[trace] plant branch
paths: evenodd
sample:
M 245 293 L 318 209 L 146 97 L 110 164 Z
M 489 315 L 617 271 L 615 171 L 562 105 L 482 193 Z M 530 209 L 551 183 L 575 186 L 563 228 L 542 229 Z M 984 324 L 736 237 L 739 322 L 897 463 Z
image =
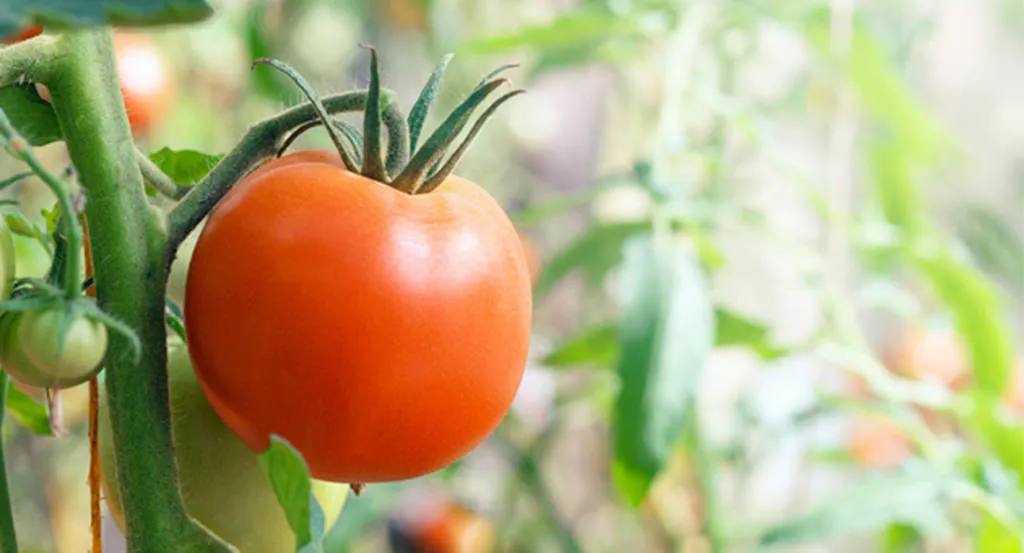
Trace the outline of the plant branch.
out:
M 0 440 L 0 551 L 7 553 L 17 553 L 18 549 L 16 534 L 13 518 L 13 510 L 8 485 L 2 440 Z M 0 370 L 0 427 L 2 425 L 6 409 L 6 402 L 9 378 L 5 371 Z
M 25 140 L 18 135 L 3 110 L 0 108 L 0 135 L 13 156 L 27 164 L 32 170 L 46 185 L 56 197 L 62 214 L 60 219 L 69 255 L 63 257 L 63 284 L 66 297 L 72 299 L 80 295 L 81 275 L 80 259 L 78 252 L 82 251 L 83 243 L 83 233 L 67 186 L 46 169 L 35 155 Z
M 41 35 L 0 49 L 0 87 L 28 82 L 35 82 L 45 80 L 53 64 L 62 53 L 57 46 L 57 37 L 48 35 Z
M 233 186 L 258 163 L 272 156 L 277 152 L 279 143 L 289 132 L 302 125 L 317 118 L 314 106 L 307 103 L 287 110 L 252 126 L 233 150 L 218 163 L 211 172 L 194 187 L 168 215 L 168 253 L 166 262 L 169 267 L 177 247 Z M 363 110 L 365 106 L 366 94 L 364 90 L 328 96 L 321 99 L 326 112 L 331 114 Z M 393 94 L 389 91 L 382 91 L 382 103 L 385 107 L 385 124 L 390 120 L 386 112 L 397 110 Z M 388 126 L 388 133 L 402 131 Z M 408 139 L 406 133 L 401 133 L 402 138 Z
M 689 410 L 689 440 L 690 450 L 696 465 L 695 470 L 698 490 L 703 502 L 703 532 L 707 540 L 711 553 L 720 553 L 726 551 L 726 541 L 720 527 L 718 493 L 715 474 L 716 469 L 713 457 L 704 438 L 697 411 L 696 405 L 692 405 Z
M 161 194 L 171 199 L 177 200 L 183 197 L 189 191 L 190 187 L 178 185 L 154 163 L 140 150 L 136 148 L 134 153 L 143 177 L 152 186 Z
M 105 28 L 64 32 L 60 37 L 58 60 L 45 84 L 49 87 L 55 112 L 66 141 L 67 149 L 89 199 L 85 208 L 94 260 L 96 295 L 101 309 L 126 324 L 141 342 L 143 355 L 137 356 L 128 337 L 112 332 L 105 361 L 107 387 L 116 463 L 124 509 L 128 551 L 226 552 L 232 549 L 188 517 L 180 491 L 172 446 L 166 363 L 166 328 L 163 321 L 166 275 L 162 270 L 165 235 L 157 215 L 147 201 L 115 68 L 111 31 Z

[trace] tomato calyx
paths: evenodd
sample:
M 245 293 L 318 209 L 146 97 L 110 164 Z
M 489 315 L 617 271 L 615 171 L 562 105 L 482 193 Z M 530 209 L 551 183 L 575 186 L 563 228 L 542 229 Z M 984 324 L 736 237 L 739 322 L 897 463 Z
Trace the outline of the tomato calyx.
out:
M 410 195 L 432 192 L 452 174 L 471 143 L 502 104 L 526 90 L 518 89 L 505 93 L 484 110 L 475 123 L 469 126 L 475 112 L 485 103 L 490 95 L 510 81 L 499 74 L 518 65 L 514 64 L 503 65 L 486 76 L 417 149 L 423 126 L 452 55 L 446 55 L 434 69 L 420 93 L 407 119 L 402 117 L 389 92 L 381 89 L 379 64 L 376 48 L 366 47 L 371 54 L 369 87 L 362 93 L 363 115 L 363 132 L 346 123 L 331 119 L 316 93 L 300 74 L 284 62 L 268 58 L 257 59 L 252 65 L 266 64 L 287 75 L 302 91 L 314 107 L 317 118 L 298 127 L 287 137 L 277 152 L 279 158 L 299 135 L 315 127 L 324 126 L 346 168 L 350 171 L 385 184 Z M 386 158 L 383 151 L 385 128 L 388 136 Z M 469 125 L 464 140 L 456 145 L 456 140 Z

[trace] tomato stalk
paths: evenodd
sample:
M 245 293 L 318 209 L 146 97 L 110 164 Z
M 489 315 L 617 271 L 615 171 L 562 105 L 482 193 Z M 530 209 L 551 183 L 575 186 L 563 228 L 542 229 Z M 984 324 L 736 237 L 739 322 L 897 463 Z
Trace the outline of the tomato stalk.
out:
M 106 356 L 106 380 L 122 496 L 126 507 L 126 536 L 130 550 L 221 552 L 231 550 L 188 517 L 180 494 L 171 443 L 166 366 L 166 330 L 163 317 L 166 274 L 162 269 L 166 231 L 147 201 L 115 69 L 110 29 L 69 31 L 58 37 L 58 52 L 41 80 L 49 87 L 53 105 L 72 160 L 88 198 L 85 208 L 95 260 L 96 296 L 102 309 L 127 324 L 142 342 L 143 356 L 135 355 L 128 337 L 113 333 Z
M 3 444 L 0 439 L 0 551 L 7 553 L 17 553 L 18 549 L 15 527 L 14 526 L 12 505 L 9 492 Z M 6 402 L 9 378 L 6 372 L 0 370 L 0 427 L 2 425 L 6 410 Z
M 315 107 L 309 103 L 289 109 L 252 126 L 233 149 L 172 209 L 167 218 L 168 242 L 166 250 L 165 269 L 169 270 L 178 246 L 231 188 L 256 165 L 279 152 L 281 142 L 287 139 L 291 132 L 317 119 Z M 323 109 L 329 114 L 357 111 L 365 108 L 366 94 L 363 90 L 322 97 Z M 390 91 L 382 91 L 382 102 L 385 126 L 389 133 L 394 132 L 400 142 L 407 142 L 406 128 Z M 394 155 L 401 157 L 400 151 Z
M 45 79 L 53 62 L 58 56 L 60 52 L 56 37 L 45 35 L 40 35 L 27 40 L 4 47 L 0 56 L 0 87 L 16 84 L 39 81 Z

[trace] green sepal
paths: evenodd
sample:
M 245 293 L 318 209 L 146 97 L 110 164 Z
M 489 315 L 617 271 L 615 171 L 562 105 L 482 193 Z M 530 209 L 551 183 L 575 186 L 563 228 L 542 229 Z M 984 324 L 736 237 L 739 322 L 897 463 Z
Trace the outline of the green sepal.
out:
M 413 156 L 409 164 L 395 179 L 392 184 L 396 189 L 410 193 L 415 193 L 427 172 L 434 163 L 443 156 L 446 150 L 466 125 L 477 107 L 493 92 L 498 88 L 508 82 L 507 79 L 496 79 L 479 87 L 451 113 L 448 117 Z
M 438 88 L 446 70 L 454 55 L 448 52 L 435 67 L 409 113 L 408 120 L 410 150 L 415 151 L 418 144 L 419 137 L 436 95 Z
M 330 120 L 337 130 L 343 133 L 347 141 L 347 145 L 352 149 L 351 154 L 356 165 L 360 165 L 362 161 L 362 134 L 353 126 L 343 121 L 337 120 Z M 323 125 L 322 120 L 316 119 L 317 120 L 308 121 L 291 132 L 278 149 L 276 157 L 282 157 L 293 142 L 306 132 L 312 129 Z
M 431 175 L 415 193 L 427 193 L 436 189 L 454 170 L 467 150 L 471 142 L 482 129 L 487 120 L 492 116 L 501 105 L 513 97 L 526 92 L 522 89 L 517 89 L 502 96 L 484 111 L 472 127 L 463 141 L 445 163 L 432 176 Z
M 341 137 L 333 125 L 328 124 L 330 120 L 327 112 L 318 96 L 306 80 L 297 72 L 286 63 L 270 58 L 259 58 L 253 62 L 253 67 L 258 64 L 270 65 L 288 76 L 302 90 L 313 106 L 315 111 L 327 130 L 329 135 L 345 165 L 350 171 L 357 172 L 357 167 L 344 147 Z
M 363 159 L 361 175 L 381 182 L 388 183 L 388 176 L 384 164 L 381 145 L 382 141 L 382 120 L 380 98 L 381 93 L 380 86 L 379 63 L 376 49 L 369 47 L 371 57 L 370 70 L 370 79 L 367 94 L 363 125 Z

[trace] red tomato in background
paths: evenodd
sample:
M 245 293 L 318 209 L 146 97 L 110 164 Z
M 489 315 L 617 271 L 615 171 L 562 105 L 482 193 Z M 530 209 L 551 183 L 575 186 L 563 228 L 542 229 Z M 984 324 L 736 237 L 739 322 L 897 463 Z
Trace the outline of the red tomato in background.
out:
M 174 84 L 171 71 L 156 45 L 148 38 L 142 35 L 119 32 L 114 34 L 115 58 L 123 97 L 127 114 L 133 131 L 140 133 L 147 133 L 166 116 L 173 98 Z
M 216 411 L 252 450 L 264 451 L 271 433 L 285 437 L 304 455 L 314 477 L 330 481 L 356 483 L 402 480 L 435 471 L 453 462 L 482 442 L 508 411 L 523 376 L 529 343 L 532 311 L 530 275 L 520 238 L 500 206 L 479 186 L 453 175 L 434 192 L 413 196 L 344 170 L 336 152 L 312 151 L 293 154 L 271 162 L 243 179 L 212 212 L 197 242 L 187 277 L 185 307 L 188 344 L 198 378 Z
M 25 28 L 3 39 L 4 44 L 14 44 L 39 35 L 43 32 L 42 26 L 34 25 Z

